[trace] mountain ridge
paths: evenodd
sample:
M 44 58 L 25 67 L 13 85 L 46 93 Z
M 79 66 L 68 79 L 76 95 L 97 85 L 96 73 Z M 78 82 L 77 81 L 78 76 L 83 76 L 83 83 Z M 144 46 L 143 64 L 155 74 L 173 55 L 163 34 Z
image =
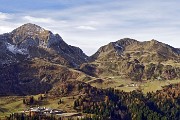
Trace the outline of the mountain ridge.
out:
M 139 80 L 139 81 L 151 79 L 171 79 L 180 78 L 179 73 L 180 69 L 178 64 L 180 61 L 180 50 L 164 43 L 160 42 L 156 40 L 146 41 L 141 42 L 133 39 L 128 38 L 124 38 L 119 40 L 115 42 L 110 42 L 110 43 L 99 48 L 97 52 L 93 55 L 89 57 L 89 63 L 85 63 L 81 65 L 80 69 L 86 73 L 90 75 L 103 77 L 104 76 L 125 76 L 124 79 L 127 78 L 133 80 Z
M 150 41 L 143 41 L 141 42 L 134 39 L 126 38 L 122 39 L 121 39 L 115 42 L 110 42 L 110 43 L 99 48 L 96 53 L 91 56 L 90 57 L 90 61 L 93 61 L 94 59 L 98 59 L 98 57 L 100 57 L 104 55 L 105 54 L 109 55 L 107 56 L 112 56 L 112 53 L 119 55 L 120 58 L 122 54 L 123 56 L 123 52 L 130 51 L 138 51 L 143 52 L 143 51 L 147 52 L 151 51 L 152 52 L 156 52 L 158 54 L 162 54 L 158 56 L 163 57 L 164 54 L 170 54 L 165 57 L 174 57 L 175 57 L 180 55 L 180 50 L 164 43 L 158 41 L 153 39 Z M 103 55 L 101 55 L 102 53 Z M 170 59 L 172 58 L 168 58 Z
M 11 32 L 0 35 L 0 66 L 1 72 L 0 95 L 14 95 L 21 94 L 25 95 L 36 94 L 42 93 L 47 91 L 56 90 L 56 87 L 69 80 L 79 81 L 84 82 L 93 81 L 90 83 L 94 83 L 94 81 L 103 81 L 104 76 L 121 76 L 125 79 L 129 79 L 137 81 L 147 80 L 152 79 L 162 79 L 160 80 L 180 78 L 180 69 L 177 64 L 179 63 L 180 59 L 180 49 L 174 48 L 173 47 L 155 40 L 140 42 L 134 39 L 126 38 L 110 43 L 99 48 L 99 50 L 93 55 L 89 57 L 83 53 L 81 49 L 77 47 L 69 45 L 63 40 L 59 34 L 54 34 L 50 31 L 43 28 L 34 24 L 28 23 L 19 27 Z M 173 63 L 168 64 L 169 61 Z M 26 88 L 27 86 L 28 90 Z

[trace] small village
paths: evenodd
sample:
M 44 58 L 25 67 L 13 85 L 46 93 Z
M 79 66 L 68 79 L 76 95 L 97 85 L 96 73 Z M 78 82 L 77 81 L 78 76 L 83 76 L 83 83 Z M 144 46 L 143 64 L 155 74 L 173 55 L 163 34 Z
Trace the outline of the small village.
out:
M 79 118 L 80 119 L 84 118 L 85 117 L 81 114 L 83 113 L 69 113 L 64 111 L 60 109 L 55 109 L 43 107 L 32 107 L 28 109 L 23 111 L 19 111 L 18 113 L 14 113 L 11 115 L 20 114 L 23 116 L 29 116 L 33 117 L 34 116 L 38 116 L 40 118 L 48 117 L 52 117 L 53 116 L 55 118 L 57 118 L 61 120 L 72 119 L 72 118 L 75 119 Z

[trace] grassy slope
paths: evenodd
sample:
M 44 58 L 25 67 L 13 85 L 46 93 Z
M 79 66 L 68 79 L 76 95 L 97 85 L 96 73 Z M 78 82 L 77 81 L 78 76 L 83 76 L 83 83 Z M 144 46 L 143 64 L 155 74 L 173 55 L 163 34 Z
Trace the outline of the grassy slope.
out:
M 7 116 L 12 113 L 25 110 L 31 107 L 29 106 L 25 106 L 23 103 L 23 98 L 25 97 L 10 96 L 12 97 L 0 97 L 0 118 L 5 118 L 3 117 Z M 58 104 L 58 102 L 60 98 L 50 98 L 44 101 L 40 106 L 43 107 L 51 108 L 56 109 L 61 109 L 68 112 L 76 112 L 73 108 L 74 99 L 73 101 L 72 97 L 63 97 L 60 99 L 64 102 L 62 104 Z M 37 95 L 33 98 L 37 99 L 38 95 Z M 76 95 L 75 98 L 77 97 Z
M 180 79 L 177 80 L 173 80 L 161 81 L 154 80 L 156 81 L 149 81 L 146 83 L 142 85 L 141 86 L 143 92 L 145 93 L 154 91 L 154 92 L 158 90 L 161 90 L 163 85 L 164 86 L 171 84 L 180 83 Z
M 103 83 L 99 83 L 95 82 L 94 84 L 91 80 L 91 85 L 98 88 L 107 88 L 111 87 L 116 89 L 121 90 L 128 92 L 138 89 L 140 89 L 145 93 L 158 90 L 162 89 L 162 85 L 163 86 L 171 84 L 178 83 L 180 82 L 180 79 L 174 80 L 169 80 L 161 81 L 155 80 L 151 80 L 143 82 L 140 82 L 132 81 L 128 79 L 124 79 L 118 76 L 113 76 L 115 77 L 106 77 L 102 78 L 105 79 Z M 131 85 L 131 83 L 137 84 L 137 86 L 131 87 L 127 86 L 130 85 Z M 121 85 L 125 85 L 123 87 L 119 86 Z
M 22 103 L 22 97 L 19 97 L 13 96 L 11 97 L 0 97 L 0 114 L 1 118 L 3 116 L 10 115 L 8 114 L 12 113 L 23 110 L 25 107 Z

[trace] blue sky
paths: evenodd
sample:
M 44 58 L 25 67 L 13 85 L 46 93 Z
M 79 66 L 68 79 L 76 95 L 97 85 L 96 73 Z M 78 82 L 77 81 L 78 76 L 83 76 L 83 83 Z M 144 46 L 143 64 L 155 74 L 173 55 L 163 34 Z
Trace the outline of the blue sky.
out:
M 110 42 L 116 41 L 122 38 L 133 38 L 140 41 L 147 41 L 153 39 L 163 42 L 175 47 L 180 48 L 180 6 L 180 0 L 174 0 L 173 1 L 167 0 L 151 0 L 147 1 L 143 0 L 31 0 L 27 1 L 23 0 L 0 0 L 0 33 L 9 32 L 25 23 L 32 23 L 36 24 L 53 32 L 61 35 L 65 42 L 72 45 L 80 47 L 86 54 L 90 55 L 96 52 L 99 47 L 106 44 Z

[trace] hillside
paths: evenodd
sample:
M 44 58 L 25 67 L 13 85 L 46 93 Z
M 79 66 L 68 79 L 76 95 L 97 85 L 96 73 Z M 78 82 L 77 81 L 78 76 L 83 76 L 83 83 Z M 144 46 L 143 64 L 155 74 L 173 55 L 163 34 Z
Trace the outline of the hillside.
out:
M 36 59 L 23 61 L 21 63 L 13 64 L 9 66 L 5 66 L 1 67 L 0 72 L 1 83 L 0 84 L 0 95 L 28 95 L 44 93 L 52 89 L 55 85 L 60 84 L 68 80 L 73 80 L 86 81 L 90 79 L 91 79 L 91 77 L 81 72 L 67 67 L 62 65 L 51 63 L 49 61 L 37 58 Z
M 5 95 L 27 95 L 43 93 L 52 89 L 56 83 L 60 83 L 72 79 L 81 81 L 91 79 L 91 77 L 77 70 L 72 68 L 77 68 L 81 63 L 86 62 L 87 57 L 80 48 L 69 45 L 63 41 L 59 34 L 54 34 L 50 31 L 46 30 L 35 24 L 28 23 L 19 27 L 11 32 L 0 35 L 0 79 L 0 96 Z
M 84 63 L 80 68 L 81 70 L 90 75 L 103 77 L 104 76 L 121 76 L 125 78 L 129 78 L 132 80 L 139 80 L 158 79 L 162 80 L 166 79 L 170 79 L 179 78 L 180 68 L 180 50 L 178 49 L 163 43 L 154 40 L 142 42 L 132 39 L 127 38 L 116 41 L 117 42 L 112 42 L 107 45 L 100 47 L 98 51 L 93 55 L 89 57 L 89 63 Z
M 133 58 L 138 58 L 140 62 L 149 62 L 153 61 L 156 62 L 160 62 L 170 60 L 174 60 L 179 61 L 180 59 L 180 50 L 178 49 L 163 43 L 159 42 L 155 40 L 140 42 L 136 40 L 128 38 L 124 38 L 115 42 L 112 42 L 104 46 L 100 47 L 98 51 L 93 55 L 90 57 L 90 61 L 101 60 L 112 60 L 117 59 L 115 60 L 122 59 L 126 59 L 126 57 Z

